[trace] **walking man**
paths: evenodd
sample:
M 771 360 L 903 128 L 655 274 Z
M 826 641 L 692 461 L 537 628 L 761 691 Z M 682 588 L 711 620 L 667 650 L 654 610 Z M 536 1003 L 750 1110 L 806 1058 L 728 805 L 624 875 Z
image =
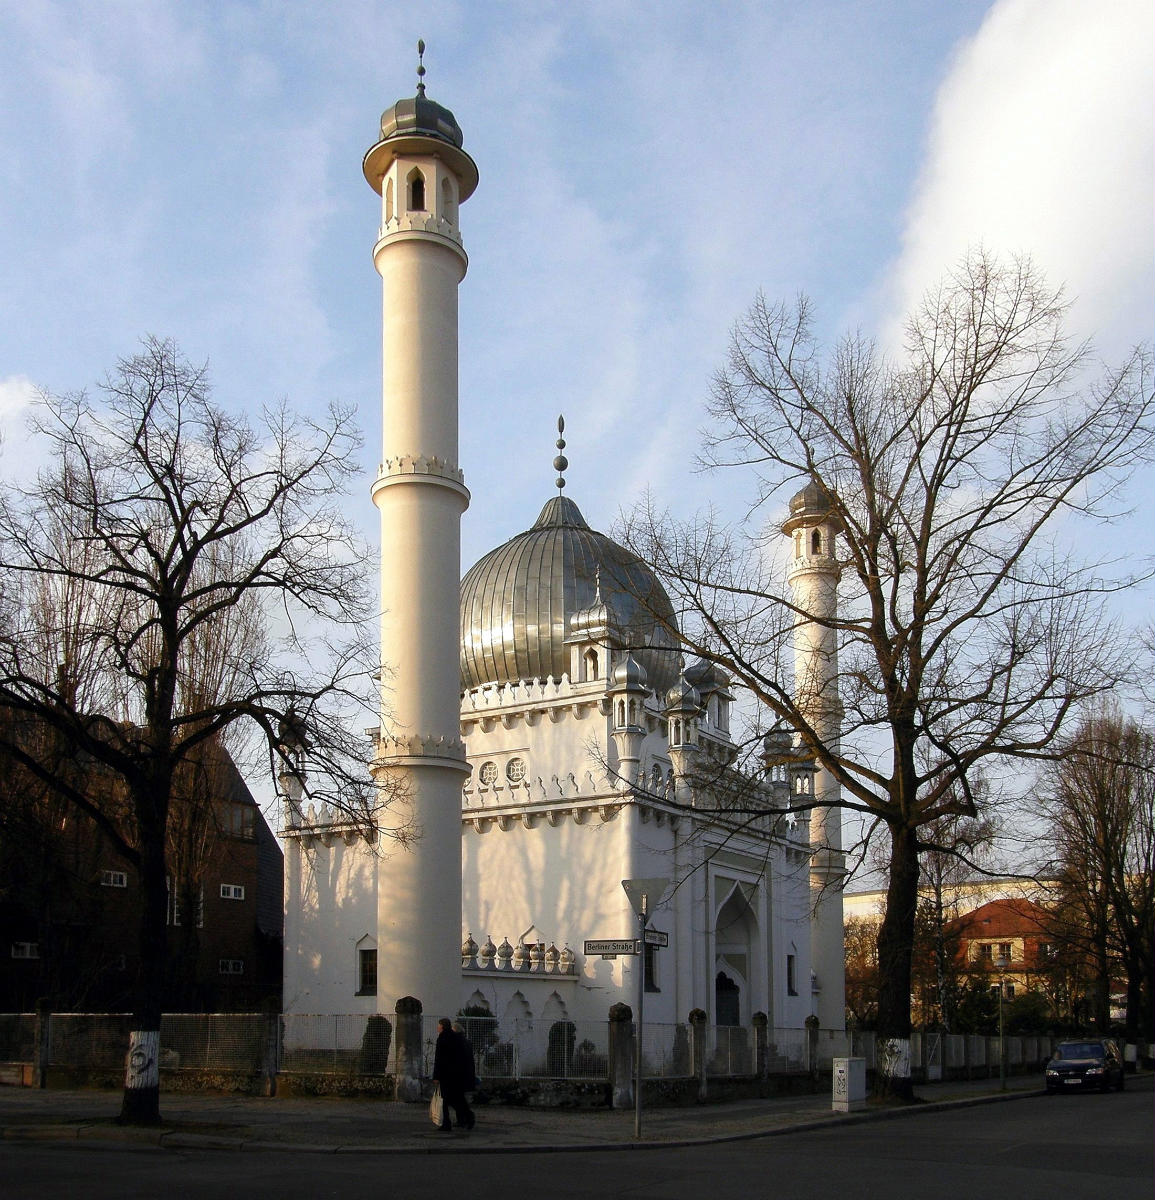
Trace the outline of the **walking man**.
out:
M 449 1131 L 453 1128 L 448 1110 L 453 1109 L 459 1126 L 466 1130 L 473 1129 L 476 1119 L 466 1097 L 466 1091 L 474 1087 L 475 1081 L 472 1047 L 467 1038 L 454 1030 L 448 1017 L 439 1019 L 432 1079 L 439 1084 L 444 1104 L 442 1130 Z

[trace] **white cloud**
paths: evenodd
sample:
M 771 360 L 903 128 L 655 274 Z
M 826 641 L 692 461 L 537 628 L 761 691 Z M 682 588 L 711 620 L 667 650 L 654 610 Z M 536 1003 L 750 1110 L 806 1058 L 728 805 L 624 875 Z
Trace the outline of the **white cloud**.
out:
M 25 376 L 19 375 L 0 378 L 0 421 L 3 421 L 5 434 L 9 431 L 12 422 L 21 419 L 38 394 L 37 386 Z
M 1152 42 L 1155 12 L 1147 0 L 998 0 L 974 37 L 962 44 L 937 96 L 925 162 L 907 217 L 902 250 L 889 279 L 894 314 L 904 311 L 970 247 L 980 244 L 998 254 L 1028 253 L 1073 300 L 1072 324 L 1080 336 L 1094 335 L 1102 350 L 1113 356 L 1149 334 L 1152 322 L 1152 285 L 1155 245 L 1151 217 L 1153 189 Z

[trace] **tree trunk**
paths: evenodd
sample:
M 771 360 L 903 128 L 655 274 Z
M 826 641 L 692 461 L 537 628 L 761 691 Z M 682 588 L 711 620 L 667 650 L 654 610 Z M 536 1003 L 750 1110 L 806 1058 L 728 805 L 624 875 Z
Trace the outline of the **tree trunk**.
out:
M 160 1124 L 159 1087 L 159 1039 L 163 984 L 166 972 L 168 892 L 165 851 L 165 805 L 156 803 L 153 795 L 135 798 L 140 842 L 140 877 L 143 904 L 140 915 L 139 938 L 140 961 L 134 1005 L 134 1018 L 126 1063 L 125 1084 L 119 1123 L 137 1125 Z
M 904 1100 L 914 1099 L 910 1071 L 911 999 L 912 956 L 918 898 L 919 866 L 916 830 L 891 825 L 891 849 L 886 910 L 878 935 L 879 993 L 877 1030 L 878 1040 L 878 1060 L 875 1087 L 876 1095 Z

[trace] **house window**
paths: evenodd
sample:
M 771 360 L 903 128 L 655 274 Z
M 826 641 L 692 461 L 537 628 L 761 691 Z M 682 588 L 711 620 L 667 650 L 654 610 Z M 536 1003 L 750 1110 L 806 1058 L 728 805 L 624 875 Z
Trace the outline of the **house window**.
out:
M 244 959 L 235 959 L 223 958 L 219 960 L 219 973 L 223 975 L 244 975 Z
M 229 884 L 220 884 L 220 895 L 222 899 L 235 900 L 244 900 L 245 896 L 245 889 L 243 885 Z
M 989 943 L 984 943 L 979 945 L 979 959 L 985 963 L 989 963 L 993 961 L 993 945 Z
M 657 953 L 658 947 L 647 943 L 644 947 L 643 961 L 644 965 L 644 988 L 646 992 L 660 992 L 657 969 Z
M 1005 961 L 1010 961 L 1011 957 L 1011 943 L 1007 942 L 1000 942 L 998 946 L 998 957 Z
M 39 959 L 39 946 L 38 942 L 14 942 L 11 946 L 11 957 L 14 959 Z
M 127 888 L 127 876 L 125 872 L 112 870 L 102 870 L 100 874 L 100 886 L 122 888 Z
M 1015 999 L 1015 984 L 1008 982 L 1005 986 L 1005 994 L 1007 1001 Z
M 358 951 L 358 966 L 359 986 L 356 995 L 377 995 L 377 948 L 365 948 Z
M 787 994 L 793 996 L 798 995 L 796 973 L 796 955 L 788 953 L 786 963 L 787 987 Z
M 225 816 L 227 833 L 235 837 L 249 839 L 254 838 L 255 826 L 255 806 L 242 804 L 229 804 Z

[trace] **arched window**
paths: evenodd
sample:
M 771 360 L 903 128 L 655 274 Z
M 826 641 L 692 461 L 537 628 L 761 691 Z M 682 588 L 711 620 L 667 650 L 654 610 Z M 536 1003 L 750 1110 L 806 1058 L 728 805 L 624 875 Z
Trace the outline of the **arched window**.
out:
M 385 220 L 387 224 L 392 221 L 394 216 L 394 184 L 391 178 L 386 182 L 385 205 Z
M 597 650 L 593 649 L 588 649 L 585 655 L 586 676 L 590 681 L 599 678 L 599 659 Z
M 813 531 L 811 538 L 811 553 L 816 555 L 821 553 L 822 549 L 821 544 L 821 532 L 817 529 Z
M 413 211 L 422 211 L 426 210 L 425 185 L 425 179 L 420 170 L 415 168 L 410 174 L 407 180 L 408 190 L 408 210 Z
M 800 531 L 796 531 L 794 535 L 794 549 L 795 557 L 798 558 L 802 557 L 803 552 L 802 543 L 802 535 Z
M 442 217 L 453 224 L 456 219 L 454 186 L 452 180 L 447 176 L 441 180 Z
M 625 703 L 623 700 L 619 700 L 617 706 L 617 725 L 620 727 L 624 727 L 626 723 L 625 707 Z

